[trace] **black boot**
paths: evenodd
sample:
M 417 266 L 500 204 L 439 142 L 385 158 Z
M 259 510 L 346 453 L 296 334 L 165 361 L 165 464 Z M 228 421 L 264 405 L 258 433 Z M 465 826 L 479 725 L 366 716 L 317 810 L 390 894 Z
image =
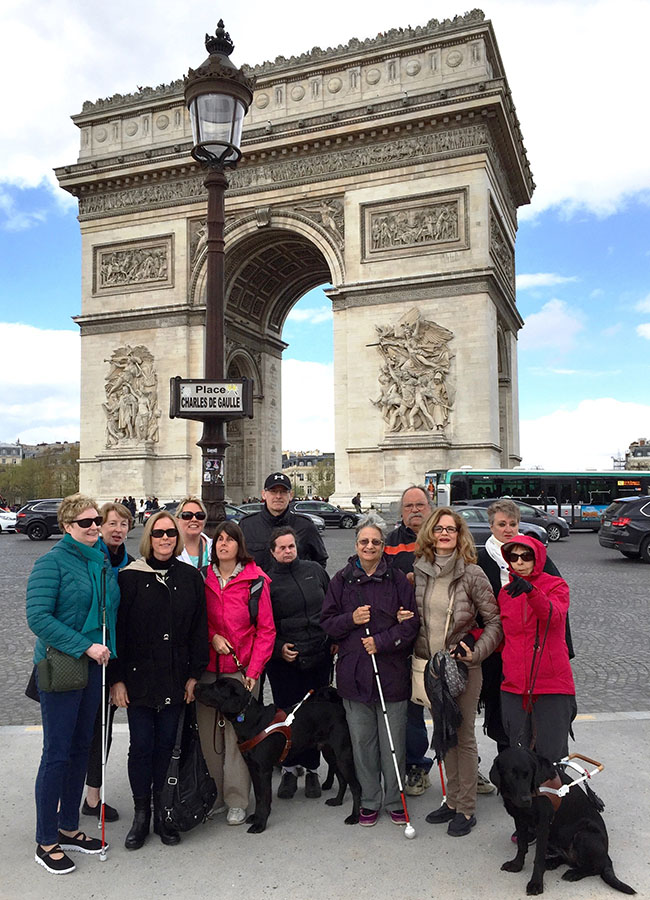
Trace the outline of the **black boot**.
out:
M 180 834 L 170 824 L 165 822 L 165 813 L 160 802 L 160 795 L 154 794 L 154 824 L 153 829 L 155 833 L 159 835 L 162 843 L 166 845 L 175 845 L 180 843 Z
M 125 848 L 131 850 L 136 850 L 142 847 L 149 832 L 150 827 L 151 809 L 151 797 L 134 798 L 134 808 L 135 812 L 132 826 L 125 839 Z

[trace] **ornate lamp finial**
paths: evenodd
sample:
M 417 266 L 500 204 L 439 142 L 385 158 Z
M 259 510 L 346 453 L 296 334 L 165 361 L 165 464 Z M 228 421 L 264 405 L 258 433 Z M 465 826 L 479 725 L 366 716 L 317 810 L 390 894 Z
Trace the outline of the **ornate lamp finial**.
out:
M 226 56 L 230 56 L 234 49 L 234 45 L 230 37 L 229 33 L 225 31 L 224 22 L 220 19 L 217 26 L 216 32 L 214 37 L 206 34 L 205 41 L 206 48 L 210 54 L 215 53 L 220 53 Z

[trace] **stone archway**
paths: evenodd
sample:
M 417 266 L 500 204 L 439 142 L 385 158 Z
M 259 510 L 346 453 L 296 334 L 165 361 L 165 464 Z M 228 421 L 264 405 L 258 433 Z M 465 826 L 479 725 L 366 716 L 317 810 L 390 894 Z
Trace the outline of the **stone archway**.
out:
M 258 83 L 244 130 L 243 159 L 230 177 L 226 203 L 227 333 L 231 371 L 252 372 L 256 382 L 256 419 L 242 425 L 233 485 L 244 494 L 258 493 L 265 473 L 281 465 L 280 366 L 283 349 L 282 326 L 292 306 L 311 287 L 329 281 L 334 320 L 336 493 L 344 501 L 358 489 L 367 500 L 389 500 L 431 468 L 513 465 L 519 459 L 515 336 L 523 323 L 515 305 L 514 256 L 518 206 L 529 202 L 534 186 L 518 121 L 491 23 L 477 11 L 415 28 L 394 29 L 369 39 L 252 67 Z M 74 119 L 82 134 L 78 163 L 56 170 L 61 186 L 78 197 L 82 238 L 82 380 L 81 487 L 101 497 L 152 490 L 172 498 L 198 488 L 197 426 L 159 415 L 170 376 L 200 377 L 202 370 L 204 220 L 206 201 L 200 169 L 190 158 L 191 132 L 180 81 L 88 104 Z M 152 387 L 122 405 L 148 423 L 144 437 L 118 424 L 107 438 L 108 360 L 124 347 L 142 348 L 151 356 L 160 403 L 150 410 Z

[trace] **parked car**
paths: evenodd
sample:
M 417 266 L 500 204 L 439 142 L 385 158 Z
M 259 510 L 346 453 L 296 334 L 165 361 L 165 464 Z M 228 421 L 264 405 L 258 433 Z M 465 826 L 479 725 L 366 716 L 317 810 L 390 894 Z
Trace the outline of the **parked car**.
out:
M 259 512 L 263 508 L 264 503 L 260 501 L 241 504 L 239 508 L 247 515 Z M 316 527 L 319 532 L 325 531 L 325 522 L 323 518 L 315 514 L 306 512 L 301 512 L 293 510 L 310 519 Z
M 452 508 L 465 519 L 467 523 L 477 548 L 483 548 L 491 534 L 486 507 L 457 505 Z M 545 545 L 549 544 L 546 530 L 540 526 L 522 521 L 520 525 L 520 533 L 535 538 Z
M 179 501 L 171 501 L 162 505 L 155 509 L 146 510 L 142 519 L 146 523 L 151 515 L 164 510 L 174 515 L 179 504 Z M 225 502 L 226 519 L 234 521 L 238 523 L 247 513 L 241 508 Z
M 0 508 L 0 533 L 4 532 L 15 531 L 16 529 L 17 514 L 11 511 Z
M 30 540 L 37 541 L 45 540 L 51 535 L 61 533 L 57 522 L 57 510 L 63 498 L 31 500 L 20 509 L 16 515 L 16 533 L 26 534 Z
M 534 524 L 545 529 L 549 542 L 555 542 L 564 537 L 568 537 L 570 533 L 569 525 L 563 517 L 552 514 L 517 499 L 509 497 L 499 498 L 511 500 L 520 508 L 521 523 Z M 466 504 L 476 507 L 488 507 L 498 499 L 496 498 L 481 500 L 473 500 Z
M 316 514 L 324 520 L 326 526 L 334 526 L 342 528 L 351 528 L 355 526 L 361 517 L 357 513 L 344 510 L 339 507 L 325 501 L 305 500 L 298 500 L 291 503 L 292 510 L 297 513 L 309 513 Z
M 603 514 L 598 535 L 600 545 L 607 548 L 617 550 L 624 556 L 628 558 L 639 558 L 645 562 L 650 564 L 650 496 L 642 497 L 628 497 L 614 500 L 606 509 Z

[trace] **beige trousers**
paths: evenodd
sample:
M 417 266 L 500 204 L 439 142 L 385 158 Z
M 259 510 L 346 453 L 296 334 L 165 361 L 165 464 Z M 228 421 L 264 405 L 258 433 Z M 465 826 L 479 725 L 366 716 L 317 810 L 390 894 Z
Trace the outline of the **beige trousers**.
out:
M 458 730 L 458 745 L 447 752 L 444 762 L 447 779 L 447 806 L 468 816 L 474 814 L 476 805 L 478 762 L 478 753 L 475 732 L 475 721 L 477 706 L 482 684 L 482 671 L 480 665 L 468 669 L 468 679 L 465 691 L 456 699 L 462 714 L 462 722 Z
M 202 750 L 211 776 L 215 781 L 218 792 L 217 806 L 223 804 L 230 808 L 240 808 L 246 810 L 249 803 L 251 781 L 248 768 L 238 748 L 236 736 L 232 724 L 219 715 L 218 711 L 197 701 L 197 719 Z M 206 671 L 200 679 L 200 683 L 213 683 L 217 677 L 216 673 Z M 234 678 L 243 683 L 242 675 L 237 674 L 225 674 L 219 677 Z M 257 699 L 259 693 L 259 680 L 253 693 Z

